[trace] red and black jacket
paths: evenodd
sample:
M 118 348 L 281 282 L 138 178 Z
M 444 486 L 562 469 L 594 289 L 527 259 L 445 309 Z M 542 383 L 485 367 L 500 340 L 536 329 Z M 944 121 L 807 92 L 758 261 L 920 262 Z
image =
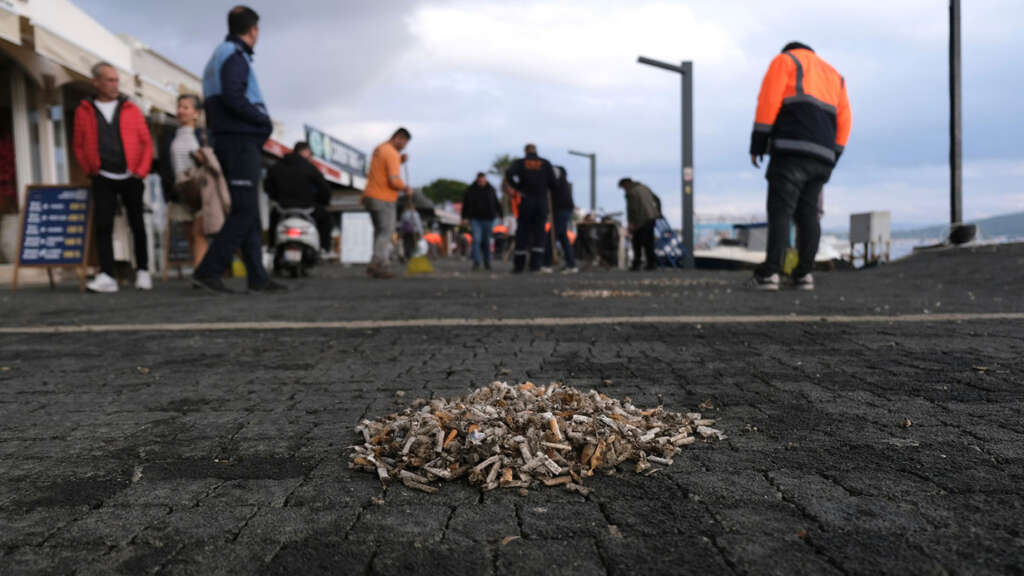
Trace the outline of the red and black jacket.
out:
M 154 152 L 152 140 L 142 111 L 133 102 L 122 98 L 120 105 L 120 132 L 128 171 L 140 178 L 145 178 L 150 172 Z M 96 109 L 91 99 L 84 99 L 76 110 L 74 121 L 73 146 L 75 157 L 85 173 L 89 176 L 94 176 L 99 172 L 101 165 Z

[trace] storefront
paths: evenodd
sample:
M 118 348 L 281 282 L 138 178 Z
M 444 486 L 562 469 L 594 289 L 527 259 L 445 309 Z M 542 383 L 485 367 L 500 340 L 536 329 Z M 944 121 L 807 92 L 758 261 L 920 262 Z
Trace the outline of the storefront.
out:
M 27 186 L 37 184 L 87 183 L 88 179 L 74 160 L 70 147 L 74 112 L 81 100 L 91 96 L 91 67 L 101 61 L 107 61 L 119 70 L 122 93 L 132 98 L 148 116 L 154 143 L 158 141 L 176 111 L 176 100 L 179 93 L 201 93 L 199 78 L 130 37 L 120 37 L 109 31 L 68 0 L 0 0 L 0 281 L 16 256 L 19 215 Z M 147 202 L 153 210 L 146 224 L 151 229 L 151 249 L 157 250 L 163 224 L 163 201 L 157 178 L 151 177 L 147 183 Z M 121 222 L 115 228 L 115 256 L 119 259 L 130 258 L 127 227 Z

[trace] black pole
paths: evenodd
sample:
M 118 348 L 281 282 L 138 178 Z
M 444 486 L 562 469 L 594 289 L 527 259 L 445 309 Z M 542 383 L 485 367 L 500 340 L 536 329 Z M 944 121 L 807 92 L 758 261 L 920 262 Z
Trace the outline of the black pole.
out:
M 694 196 L 693 125 L 693 63 L 685 60 L 682 64 L 682 200 L 683 213 L 682 230 L 685 250 L 684 268 L 694 268 L 694 217 L 693 200 Z
M 596 215 L 596 153 L 592 153 L 590 156 L 590 212 Z
M 962 205 L 962 117 L 961 84 L 961 46 L 960 23 L 960 0 L 950 0 L 950 7 L 950 108 L 950 151 L 951 195 L 950 199 L 951 213 L 951 225 L 961 224 L 963 220 Z

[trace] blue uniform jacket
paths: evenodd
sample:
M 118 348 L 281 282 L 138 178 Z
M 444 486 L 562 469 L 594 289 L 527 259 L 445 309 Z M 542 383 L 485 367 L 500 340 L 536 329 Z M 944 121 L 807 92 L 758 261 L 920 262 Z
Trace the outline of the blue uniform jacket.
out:
M 264 141 L 270 136 L 273 126 L 265 105 L 257 78 L 252 68 L 252 49 L 239 38 L 230 36 L 215 50 L 204 71 L 203 86 L 208 129 L 212 138 L 219 135 L 252 137 Z

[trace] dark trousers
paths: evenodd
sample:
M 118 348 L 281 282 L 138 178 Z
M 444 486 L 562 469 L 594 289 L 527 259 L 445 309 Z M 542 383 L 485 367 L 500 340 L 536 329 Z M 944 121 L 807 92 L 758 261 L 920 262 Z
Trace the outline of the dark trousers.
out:
M 638 271 L 641 267 L 641 255 L 645 256 L 647 269 L 653 269 L 657 268 L 657 260 L 655 252 L 655 236 L 654 232 L 656 220 L 652 220 L 647 223 L 634 230 L 632 236 L 633 258 L 632 268 Z
M 101 271 L 113 277 L 115 273 L 115 264 L 113 250 L 113 239 L 114 221 L 117 208 L 117 198 L 120 197 L 124 205 L 129 225 L 133 236 L 136 265 L 138 270 L 148 270 L 148 256 L 145 227 L 143 218 L 144 204 L 143 200 L 144 184 L 141 179 L 133 177 L 123 180 L 113 180 L 97 175 L 92 178 L 92 190 L 95 214 L 94 213 L 95 236 Z
M 554 217 L 554 223 L 555 239 L 562 248 L 567 268 L 576 268 L 574 250 L 568 236 L 568 226 L 572 219 L 573 214 L 573 210 L 556 210 Z M 553 247 L 551 243 L 550 234 L 545 239 L 545 265 L 550 267 L 553 263 Z
M 325 207 L 319 205 L 314 207 L 312 217 L 316 226 L 320 240 L 320 247 L 325 251 L 330 251 L 331 247 L 331 235 L 334 225 L 334 221 L 330 214 Z M 269 216 L 269 227 L 268 231 L 269 241 L 269 245 L 272 247 L 276 246 L 277 240 L 277 226 L 280 221 L 280 212 L 275 209 L 271 209 Z
M 547 219 L 547 198 L 542 196 L 533 196 L 524 194 L 520 207 L 517 222 L 514 268 L 517 272 L 523 271 L 528 259 L 531 271 L 538 271 L 541 267 L 544 255 L 545 237 L 545 226 Z
M 222 228 L 213 238 L 206 255 L 195 272 L 196 277 L 206 279 L 220 278 L 231 265 L 235 252 L 240 249 L 247 273 L 248 285 L 252 288 L 261 287 L 269 280 L 262 261 L 262 232 L 260 220 L 257 182 L 261 173 L 261 144 L 257 139 L 240 137 L 236 138 L 220 135 L 215 142 L 214 149 L 228 184 L 232 203 L 230 212 Z
M 796 222 L 799 263 L 793 273 L 793 277 L 800 277 L 812 271 L 820 240 L 820 228 L 818 208 L 823 187 L 830 177 L 833 166 L 823 161 L 805 157 L 789 156 L 772 157 L 766 172 L 766 178 L 769 183 L 767 206 L 769 226 L 766 260 L 757 270 L 758 275 L 764 277 L 783 272 L 786 253 L 789 247 L 791 221 Z

